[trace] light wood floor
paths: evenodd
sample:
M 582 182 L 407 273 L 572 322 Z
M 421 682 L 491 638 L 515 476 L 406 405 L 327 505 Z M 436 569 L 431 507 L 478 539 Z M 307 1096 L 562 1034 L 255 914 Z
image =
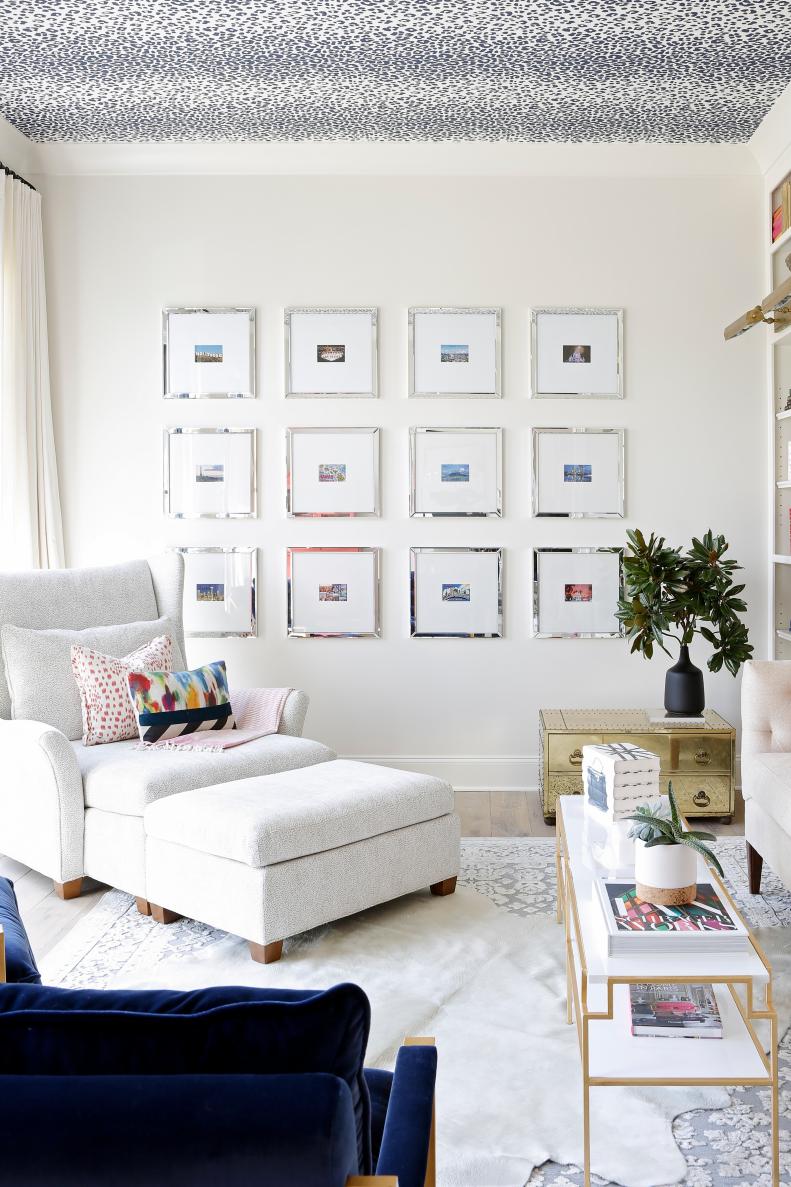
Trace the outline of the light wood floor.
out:
M 85 879 L 81 896 L 77 899 L 64 902 L 55 895 L 51 880 L 11 859 L 0 856 L 0 875 L 10 877 L 14 882 L 22 916 L 35 954 L 39 959 L 47 954 L 95 904 L 107 887 L 90 879 Z M 473 837 L 554 836 L 554 826 L 545 824 L 537 792 L 482 792 L 457 792 L 456 808 L 462 818 L 462 835 Z M 737 792 L 737 810 L 732 824 L 711 824 L 711 830 L 719 834 L 744 834 L 743 802 Z
M 461 818 L 463 836 L 501 837 L 516 836 L 554 836 L 554 825 L 546 824 L 543 817 L 538 792 L 456 792 L 456 810 Z M 744 835 L 744 803 L 738 790 L 736 796 L 736 809 L 732 822 L 726 823 L 700 821 L 699 826 L 720 835 Z

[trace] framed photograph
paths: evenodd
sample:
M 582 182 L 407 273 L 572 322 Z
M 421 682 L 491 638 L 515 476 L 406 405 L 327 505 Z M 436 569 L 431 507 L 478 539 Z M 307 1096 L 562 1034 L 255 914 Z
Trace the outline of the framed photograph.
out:
M 380 430 L 376 428 L 290 428 L 286 430 L 287 444 L 287 513 L 289 517 L 312 516 L 379 516 L 379 474 Z
M 256 480 L 256 430 L 252 428 L 177 428 L 164 429 L 164 510 L 167 517 L 182 519 L 215 518 L 254 518 L 257 513 Z
M 163 396 L 170 399 L 220 398 L 255 398 L 255 310 L 249 307 L 201 308 L 166 308 L 162 315 L 163 359 Z
M 183 619 L 185 635 L 191 637 L 217 638 L 224 637 L 252 637 L 257 634 L 256 611 L 257 551 L 256 547 L 184 547 L 177 550 L 183 555 L 185 564 Z
M 623 429 L 555 428 L 532 428 L 533 460 L 532 511 L 534 516 L 575 518 L 624 517 L 624 433 Z
M 501 397 L 501 354 L 500 345 L 501 310 L 497 308 L 409 308 L 409 397 Z
M 378 638 L 380 634 L 380 549 L 363 547 L 327 548 L 295 547 L 287 550 L 288 619 L 286 632 L 292 637 Z
M 623 398 L 623 310 L 616 309 L 570 308 L 566 309 L 538 308 L 530 311 L 531 371 L 531 396 L 538 398 L 574 397 L 581 398 Z
M 376 307 L 338 308 L 291 307 L 285 311 L 285 397 L 374 397 L 378 396 L 377 365 L 377 311 Z
M 622 589 L 622 548 L 534 548 L 534 583 L 533 587 L 534 635 L 539 638 L 621 638 L 623 631 L 616 615 L 617 605 Z
M 410 549 L 410 602 L 411 636 L 417 638 L 500 638 L 503 633 L 502 595 L 502 548 L 440 548 L 418 547 Z
M 414 517 L 502 516 L 502 428 L 450 428 L 418 427 L 410 429 L 410 468 L 411 474 L 410 515 Z

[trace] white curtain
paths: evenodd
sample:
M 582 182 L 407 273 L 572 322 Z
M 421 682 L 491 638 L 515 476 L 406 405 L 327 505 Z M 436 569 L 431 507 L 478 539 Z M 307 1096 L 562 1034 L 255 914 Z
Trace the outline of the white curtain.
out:
M 62 525 L 51 410 L 42 228 L 40 194 L 0 169 L 0 569 L 60 567 L 63 563 Z

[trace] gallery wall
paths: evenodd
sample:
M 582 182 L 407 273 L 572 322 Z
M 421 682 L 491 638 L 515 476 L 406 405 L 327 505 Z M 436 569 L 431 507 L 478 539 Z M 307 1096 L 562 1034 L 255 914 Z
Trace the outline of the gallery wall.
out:
M 761 655 L 766 635 L 766 448 L 762 344 L 757 333 L 726 345 L 721 328 L 762 292 L 761 181 L 754 176 L 485 177 L 379 176 L 43 177 L 53 395 L 68 561 L 72 565 L 103 563 L 182 545 L 256 544 L 260 550 L 258 639 L 191 640 L 190 663 L 226 658 L 232 685 L 293 685 L 312 696 L 306 732 L 346 754 L 382 759 L 447 775 L 460 787 L 519 788 L 536 785 L 538 707 L 660 706 L 666 662 L 630 656 L 623 640 L 544 640 L 531 638 L 531 546 L 618 545 L 628 526 L 657 530 L 679 544 L 711 527 L 726 534 L 746 572 L 750 628 Z M 160 309 L 188 305 L 251 304 L 258 309 L 258 400 L 165 402 L 161 400 Z M 375 304 L 379 306 L 380 400 L 284 400 L 283 395 L 283 306 Z M 172 522 L 162 515 L 162 428 L 172 426 L 257 426 L 259 518 L 252 522 Z M 528 400 L 528 307 L 540 305 L 623 306 L 625 313 L 625 400 Z M 503 400 L 407 400 L 407 307 L 434 304 L 503 306 Z M 285 514 L 285 426 L 382 426 L 382 518 L 289 521 Z M 286 546 L 354 544 L 382 547 L 382 636 L 381 640 L 286 639 Z M 505 638 L 497 640 L 410 640 L 408 566 L 410 545 L 503 546 Z M 626 428 L 626 518 L 622 520 L 535 520 L 530 515 L 530 425 Z M 504 516 L 501 520 L 409 519 L 409 426 L 504 426 Z M 723 674 L 707 677 L 708 704 L 736 722 L 740 683 Z

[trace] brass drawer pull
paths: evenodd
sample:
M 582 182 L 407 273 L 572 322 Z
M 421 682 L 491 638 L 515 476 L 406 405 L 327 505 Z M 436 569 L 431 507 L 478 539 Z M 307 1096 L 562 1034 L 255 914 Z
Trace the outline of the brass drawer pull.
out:
M 699 750 L 695 752 L 694 758 L 697 765 L 706 766 L 711 763 L 711 753 L 707 750 Z
M 569 764 L 574 765 L 581 765 L 583 760 L 582 752 L 580 748 L 577 748 L 568 754 L 568 760 Z
M 710 803 L 710 796 L 704 790 L 700 789 L 692 797 L 694 805 L 701 807 L 707 807 Z

